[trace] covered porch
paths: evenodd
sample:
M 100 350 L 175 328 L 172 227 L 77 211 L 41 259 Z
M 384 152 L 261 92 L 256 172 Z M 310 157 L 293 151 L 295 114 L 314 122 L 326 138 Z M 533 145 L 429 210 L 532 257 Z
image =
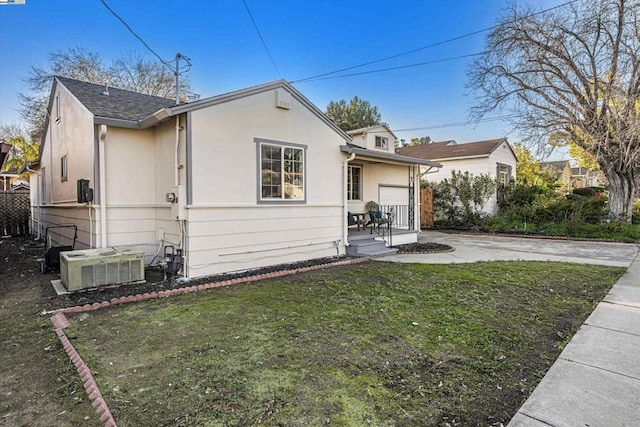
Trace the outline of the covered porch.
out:
M 420 174 L 420 166 L 425 166 L 429 169 L 439 167 L 438 163 L 422 159 L 398 155 L 390 152 L 367 149 L 352 145 L 341 146 L 341 151 L 349 155 L 345 162 L 345 216 L 347 220 L 345 239 L 348 245 L 367 239 L 383 241 L 386 247 L 416 242 L 420 226 L 419 192 Z

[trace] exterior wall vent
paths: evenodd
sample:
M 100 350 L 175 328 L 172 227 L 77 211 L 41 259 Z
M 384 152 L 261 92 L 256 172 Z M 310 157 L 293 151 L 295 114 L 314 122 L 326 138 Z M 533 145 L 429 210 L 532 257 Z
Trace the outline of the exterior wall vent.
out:
M 108 285 L 116 285 L 144 281 L 144 251 L 127 250 L 117 251 L 112 248 L 62 252 L 60 270 L 62 283 L 68 291 L 74 291 Z
M 276 107 L 279 108 L 289 110 L 292 108 L 292 94 L 287 91 L 283 89 L 278 89 L 276 93 Z

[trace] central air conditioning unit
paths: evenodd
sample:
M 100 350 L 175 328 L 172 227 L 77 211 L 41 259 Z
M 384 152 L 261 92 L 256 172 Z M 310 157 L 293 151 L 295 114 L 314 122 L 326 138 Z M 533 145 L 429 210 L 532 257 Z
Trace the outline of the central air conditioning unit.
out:
M 108 285 L 116 285 L 144 281 L 144 252 L 132 250 L 116 250 L 111 248 L 96 249 L 62 252 L 60 256 L 61 263 L 60 267 L 61 281 L 68 291 L 74 291 Z

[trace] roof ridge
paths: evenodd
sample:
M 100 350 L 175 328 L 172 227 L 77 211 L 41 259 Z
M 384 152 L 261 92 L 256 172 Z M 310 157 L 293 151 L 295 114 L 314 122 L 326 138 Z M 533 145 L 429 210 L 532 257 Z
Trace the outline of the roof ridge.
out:
M 161 96 L 148 94 L 143 92 L 135 91 L 121 88 L 117 86 L 107 83 L 100 84 L 86 81 L 67 77 L 63 76 L 55 75 L 54 78 L 62 81 L 65 80 L 85 84 L 103 88 L 108 86 L 108 89 L 113 89 L 133 94 L 142 96 L 146 96 L 166 100 L 176 100 L 173 98 L 169 98 Z

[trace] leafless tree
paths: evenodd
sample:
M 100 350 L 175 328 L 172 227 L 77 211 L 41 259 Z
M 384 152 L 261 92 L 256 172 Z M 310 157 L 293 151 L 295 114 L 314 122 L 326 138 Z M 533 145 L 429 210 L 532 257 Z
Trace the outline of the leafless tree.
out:
M 156 96 L 170 98 L 175 96 L 175 74 L 166 66 L 157 61 L 146 59 L 140 55 L 133 53 L 129 53 L 121 58 L 114 60 L 109 70 L 111 78 L 111 85 L 119 88 L 138 92 Z M 190 93 L 190 87 L 188 82 L 181 82 L 181 94 Z
M 639 0 L 583 0 L 546 13 L 535 14 L 532 10 L 511 6 L 500 19 L 499 24 L 488 36 L 485 53 L 475 61 L 469 70 L 470 86 L 477 96 L 471 115 L 478 119 L 490 111 L 500 110 L 513 112 L 512 121 L 528 140 L 543 146 L 560 141 L 575 144 L 594 156 L 609 181 L 610 197 L 608 206 L 610 219 L 627 223 L 631 221 L 633 202 L 638 190 L 640 177 L 640 29 L 638 21 L 640 6 Z
M 29 88 L 28 92 L 19 93 L 22 116 L 29 126 L 31 138 L 38 141 L 42 134 L 47 114 L 48 100 L 54 76 L 60 76 L 97 84 L 106 84 L 115 87 L 156 96 L 172 98 L 175 93 L 175 77 L 172 71 L 166 66 L 156 61 L 148 60 L 141 56 L 131 53 L 112 61 L 111 65 L 105 65 L 99 53 L 77 46 L 66 51 L 57 51 L 49 55 L 49 63 L 47 68 L 32 67 L 30 74 L 25 80 Z M 181 75 L 181 92 L 185 97 L 193 93 L 188 79 Z

